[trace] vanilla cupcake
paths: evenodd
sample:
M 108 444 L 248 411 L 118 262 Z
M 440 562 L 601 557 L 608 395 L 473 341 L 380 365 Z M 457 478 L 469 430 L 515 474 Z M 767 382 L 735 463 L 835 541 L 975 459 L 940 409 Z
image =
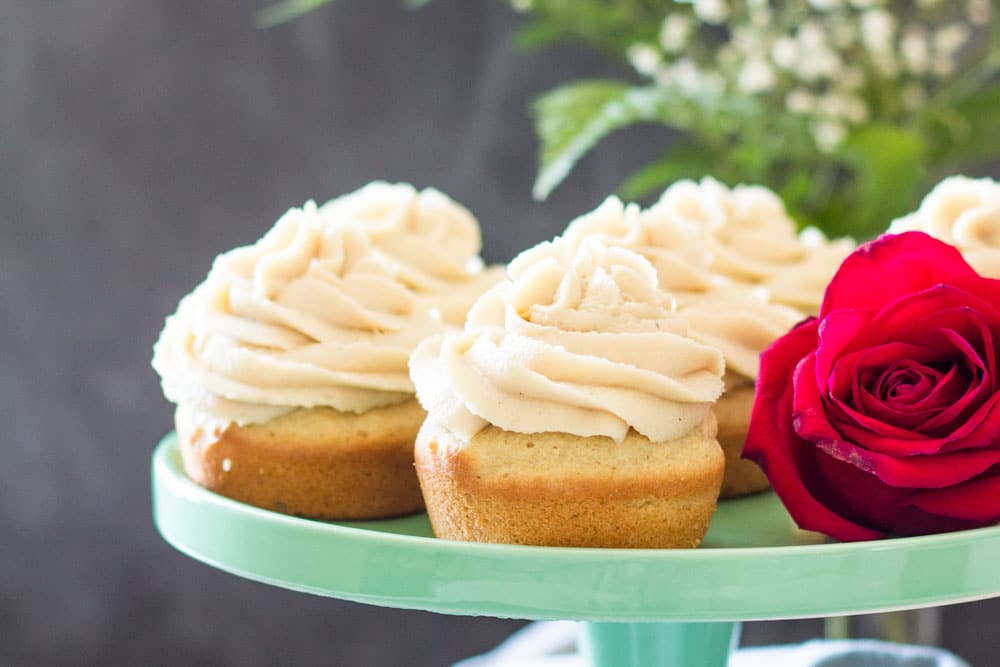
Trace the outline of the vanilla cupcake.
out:
M 337 223 L 310 204 L 288 212 L 257 243 L 219 255 L 205 281 L 181 301 L 176 313 L 168 319 L 154 350 L 153 366 L 160 375 L 165 396 L 177 405 L 176 426 L 187 473 L 199 484 L 234 499 L 281 512 L 323 519 L 356 519 L 394 516 L 421 510 L 422 501 L 412 465 L 412 445 L 425 415 L 416 400 L 406 363 L 419 341 L 446 328 L 439 315 L 400 281 L 396 269 L 354 225 Z
M 432 525 L 438 537 L 459 540 L 561 546 L 628 547 L 695 547 L 701 541 L 715 508 L 724 466 L 711 407 L 722 391 L 723 358 L 718 351 L 691 338 L 669 295 L 657 287 L 656 273 L 650 262 L 632 251 L 586 242 L 568 262 L 555 251 L 532 262 L 512 264 L 510 278 L 487 292 L 471 309 L 464 330 L 429 339 L 419 346 L 411 359 L 411 374 L 428 417 L 417 439 L 414 457 Z
M 357 191 L 329 201 L 320 208 L 321 215 L 330 217 L 338 223 L 355 223 L 369 238 L 406 286 L 441 310 L 444 321 L 450 325 L 461 327 L 471 304 L 491 286 L 503 279 L 505 272 L 502 266 L 486 267 L 480 257 L 481 245 L 480 225 L 472 214 L 443 193 L 430 188 L 419 191 L 409 184 L 392 184 L 379 181 L 371 183 Z
M 726 361 L 725 392 L 713 408 L 718 419 L 718 439 L 726 455 L 726 469 L 721 495 L 728 498 L 768 489 L 768 480 L 756 463 L 741 458 L 752 407 L 760 353 L 802 319 L 803 315 L 794 309 L 769 302 L 766 290 L 737 283 L 713 272 L 705 227 L 657 209 L 643 211 L 635 204 L 624 205 L 617 197 L 610 197 L 597 209 L 574 220 L 560 237 L 522 253 L 511 265 L 512 274 L 553 252 L 567 262 L 585 242 L 598 242 L 608 246 L 624 247 L 645 257 L 657 272 L 659 286 L 675 297 L 679 313 L 689 324 L 692 338 L 721 350 Z
M 703 227 L 707 234 L 712 270 L 739 283 L 765 288 L 771 301 L 794 308 L 807 315 L 817 315 L 827 286 L 843 260 L 856 246 L 849 237 L 829 242 L 818 229 L 810 228 L 799 235 L 780 198 L 773 192 L 761 186 L 740 186 L 730 189 L 708 176 L 700 182 L 680 181 L 670 186 L 651 209 L 663 216 Z
M 957 247 L 967 261 L 977 272 L 986 277 L 1000 279 L 1000 182 L 990 178 L 973 179 L 962 176 L 953 176 L 942 181 L 925 197 L 917 211 L 894 221 L 889 229 L 889 233 L 900 233 L 910 231 L 920 231 Z

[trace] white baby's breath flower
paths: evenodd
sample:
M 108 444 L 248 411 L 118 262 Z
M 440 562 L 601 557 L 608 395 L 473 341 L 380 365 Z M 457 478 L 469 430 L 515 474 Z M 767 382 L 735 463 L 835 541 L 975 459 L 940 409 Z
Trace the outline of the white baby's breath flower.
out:
M 701 81 L 702 90 L 712 93 L 721 93 L 725 90 L 726 82 L 723 76 L 717 72 L 712 71 L 708 72 L 702 72 Z
M 850 0 L 850 5 L 856 9 L 867 9 L 879 6 L 884 4 L 884 0 Z
M 969 0 L 966 11 L 968 17 L 972 24 L 980 27 L 989 24 L 991 17 L 991 13 L 990 0 Z
M 739 74 L 737 84 L 740 91 L 749 94 L 755 94 L 765 92 L 772 89 L 776 83 L 776 79 L 774 71 L 768 63 L 761 59 L 751 59 L 744 65 Z
M 870 9 L 863 12 L 861 16 L 861 32 L 863 42 L 869 51 L 878 54 L 891 51 L 896 27 L 896 21 L 892 14 L 883 9 Z
M 652 77 L 659 86 L 664 87 L 669 87 L 674 84 L 673 71 L 670 65 L 664 65 L 657 69 L 656 73 Z
M 528 12 L 532 9 L 534 4 L 534 0 L 511 0 L 511 4 L 513 9 L 518 12 L 524 13 Z
M 952 55 L 962 48 L 970 38 L 971 34 L 970 28 L 965 24 L 961 22 L 956 22 L 943 27 L 936 32 L 933 39 L 935 50 L 943 54 Z
M 857 43 L 859 36 L 857 23 L 847 18 L 842 14 L 836 14 L 827 19 L 826 23 L 826 27 L 831 39 L 838 49 L 847 49 L 853 46 Z
M 822 12 L 840 9 L 844 4 L 844 0 L 809 0 L 810 5 L 817 10 Z
M 807 90 L 799 88 L 790 90 L 785 99 L 786 108 L 791 112 L 798 114 L 808 114 L 812 112 L 816 109 L 816 99 L 814 95 Z
M 864 86 L 868 80 L 864 69 L 856 65 L 852 65 L 843 67 L 838 75 L 837 80 L 838 85 L 842 88 L 850 90 L 855 90 Z
M 954 60 L 950 55 L 940 54 L 934 58 L 932 66 L 933 73 L 937 76 L 942 78 L 947 77 L 954 73 L 956 69 L 956 64 Z
M 776 39 L 771 49 L 771 58 L 778 67 L 788 70 L 795 68 L 799 55 L 799 49 L 796 40 L 786 35 L 783 35 Z
M 681 58 L 674 63 L 671 67 L 671 77 L 675 85 L 686 92 L 693 92 L 698 90 L 702 87 L 703 79 L 702 74 L 696 63 L 689 58 Z
M 670 14 L 664 19 L 659 35 L 660 44 L 667 53 L 678 53 L 684 49 L 692 32 L 693 25 L 689 16 L 684 14 L 675 12 Z
M 796 34 L 796 39 L 800 47 L 804 52 L 813 49 L 825 48 L 827 40 L 825 31 L 823 27 L 818 21 L 812 20 L 806 20 L 799 29 Z
M 923 105 L 927 98 L 927 94 L 923 85 L 915 82 L 912 82 L 905 85 L 901 91 L 901 100 L 905 108 L 911 111 L 918 109 Z
M 847 131 L 843 124 L 833 121 L 824 120 L 818 122 L 813 125 L 812 130 L 813 136 L 818 148 L 823 152 L 830 153 L 837 149 L 843 142 L 847 135 Z
M 759 29 L 766 28 L 772 23 L 773 17 L 773 13 L 770 7 L 765 3 L 749 3 L 751 14 L 751 23 Z
M 730 43 L 734 45 L 739 52 L 745 55 L 759 56 L 763 54 L 766 47 L 762 39 L 760 31 L 752 27 L 744 26 L 733 27 Z
M 699 19 L 708 24 L 715 25 L 723 23 L 729 17 L 729 11 L 725 0 L 694 0 L 694 10 Z
M 658 49 L 651 45 L 646 43 L 637 43 L 630 46 L 627 51 L 626 55 L 629 62 L 638 73 L 645 76 L 654 76 L 662 62 L 662 55 Z
M 891 78 L 898 76 L 900 70 L 900 66 L 898 60 L 892 51 L 872 54 L 872 63 L 877 71 L 884 77 Z
M 829 92 L 820 97 L 818 101 L 817 110 L 821 115 L 831 119 L 838 119 L 846 117 L 847 113 L 848 105 L 847 101 L 845 97 L 835 92 Z
M 869 109 L 866 103 L 861 99 L 857 97 L 846 97 L 845 116 L 847 120 L 856 125 L 863 123 L 869 118 Z
M 913 27 L 905 30 L 900 43 L 900 49 L 903 61 L 907 70 L 916 74 L 922 74 L 926 72 L 930 63 L 930 49 L 926 31 L 920 28 Z
M 842 62 L 836 52 L 827 48 L 820 48 L 802 53 L 797 64 L 796 73 L 803 81 L 813 82 L 823 78 L 832 78 L 838 75 L 842 67 Z

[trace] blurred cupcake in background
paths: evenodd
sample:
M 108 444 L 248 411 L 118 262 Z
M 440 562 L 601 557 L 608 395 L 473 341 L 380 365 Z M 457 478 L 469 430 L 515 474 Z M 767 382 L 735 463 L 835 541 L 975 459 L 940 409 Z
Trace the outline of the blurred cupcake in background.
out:
M 689 180 L 679 181 L 666 189 L 651 209 L 667 217 L 703 227 L 707 235 L 712 270 L 737 282 L 766 289 L 771 301 L 794 308 L 806 315 L 817 315 L 826 287 L 843 260 L 857 246 L 852 239 L 827 240 L 819 230 L 811 228 L 797 235 L 795 225 L 778 196 L 766 187 L 741 185 L 730 189 L 709 176 L 698 182 Z
M 901 233 L 909 231 L 920 231 L 957 247 L 967 261 L 977 272 L 986 277 L 1000 279 L 1000 182 L 990 178 L 973 179 L 963 176 L 952 176 L 939 183 L 924 199 L 916 211 L 892 222 L 888 233 Z
M 485 291 L 504 277 L 504 266 L 485 266 L 480 254 L 482 241 L 479 223 L 469 211 L 446 195 L 432 188 L 418 191 L 410 184 L 375 181 L 356 191 L 329 201 L 320 208 L 321 215 L 328 216 L 338 224 L 357 224 L 396 273 L 399 280 L 433 306 L 439 308 L 444 321 L 451 326 L 461 326 L 472 303 Z

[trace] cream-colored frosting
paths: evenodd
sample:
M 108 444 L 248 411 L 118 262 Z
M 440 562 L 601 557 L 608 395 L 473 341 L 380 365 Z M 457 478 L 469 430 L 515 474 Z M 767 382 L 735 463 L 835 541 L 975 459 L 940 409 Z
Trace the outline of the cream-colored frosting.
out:
M 325 406 L 356 413 L 406 400 L 414 393 L 407 366 L 409 355 L 420 340 L 444 329 L 439 314 L 420 302 L 396 277 L 395 268 L 376 252 L 368 238 L 351 225 L 335 225 L 310 202 L 302 209 L 292 208 L 257 243 L 219 255 L 205 281 L 181 301 L 176 313 L 169 317 L 154 350 L 153 365 L 161 377 L 166 398 L 208 419 L 246 424 L 263 422 L 299 407 Z
M 606 246 L 596 241 L 585 243 L 568 261 L 553 253 L 525 265 L 487 293 L 472 307 L 464 331 L 445 334 L 420 344 L 410 361 L 418 398 L 433 420 L 466 441 L 489 424 L 520 433 L 563 432 L 581 436 L 606 436 L 621 442 L 630 427 L 655 442 L 680 438 L 702 422 L 722 390 L 723 358 L 718 351 L 689 337 L 687 322 L 676 314 L 672 297 L 657 287 L 656 271 L 645 258 L 627 249 Z
M 708 249 L 712 257 L 712 270 L 738 282 L 765 287 L 770 292 L 772 301 L 794 307 L 808 314 L 817 314 L 826 287 L 842 261 L 856 247 L 853 240 L 844 238 L 830 243 L 816 229 L 797 236 L 795 225 L 778 196 L 765 187 L 741 185 L 731 189 L 707 176 L 699 182 L 687 180 L 675 183 L 666 190 L 651 210 L 671 219 L 703 227 L 708 235 Z
M 974 179 L 962 176 L 953 176 L 942 181 L 925 197 L 917 211 L 894 221 L 889 229 L 889 233 L 900 233 L 908 231 L 921 231 L 957 247 L 972 267 L 983 276 L 1000 280 L 1000 183 L 990 178 Z
M 760 353 L 804 317 L 800 312 L 769 301 L 767 291 L 741 284 L 713 272 L 705 226 L 671 215 L 661 209 L 642 210 L 635 204 L 624 205 L 617 197 L 610 197 L 597 209 L 574 220 L 560 237 L 525 251 L 510 264 L 509 273 L 515 278 L 542 259 L 551 255 L 566 263 L 586 241 L 627 248 L 645 257 L 657 272 L 658 284 L 675 298 L 679 313 L 689 322 L 692 337 L 717 348 L 724 354 L 728 371 L 750 379 L 757 378 Z
M 402 282 L 419 294 L 427 296 L 432 303 L 441 309 L 445 322 L 461 327 L 469 308 L 480 295 L 504 277 L 504 267 L 485 267 L 479 255 L 481 248 L 480 226 L 472 214 L 442 192 L 429 188 L 419 191 L 409 184 L 394 184 L 376 181 L 354 192 L 329 201 L 319 211 L 337 224 L 356 223 L 391 265 Z

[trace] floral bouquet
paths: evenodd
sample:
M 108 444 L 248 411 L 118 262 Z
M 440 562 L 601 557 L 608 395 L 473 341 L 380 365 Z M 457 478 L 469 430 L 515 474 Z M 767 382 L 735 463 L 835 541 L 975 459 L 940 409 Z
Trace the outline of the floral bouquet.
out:
M 992 0 L 802 0 L 796 1 L 734 0 L 521 0 L 513 4 L 534 18 L 517 38 L 522 46 L 567 39 L 579 40 L 631 64 L 640 81 L 591 80 L 566 84 L 542 97 L 534 104 L 541 147 L 535 195 L 542 199 L 565 178 L 579 158 L 610 132 L 644 122 L 682 131 L 681 141 L 665 141 L 663 154 L 623 182 L 623 197 L 633 198 L 657 191 L 676 180 L 711 174 L 725 183 L 761 183 L 776 191 L 802 225 L 816 225 L 831 236 L 872 237 L 891 219 L 912 208 L 927 184 L 1000 153 L 1000 88 L 994 80 L 1000 69 L 1000 17 Z

